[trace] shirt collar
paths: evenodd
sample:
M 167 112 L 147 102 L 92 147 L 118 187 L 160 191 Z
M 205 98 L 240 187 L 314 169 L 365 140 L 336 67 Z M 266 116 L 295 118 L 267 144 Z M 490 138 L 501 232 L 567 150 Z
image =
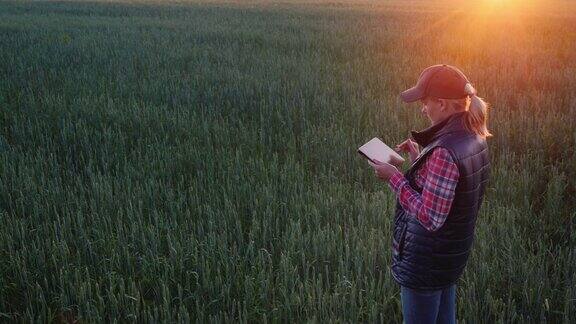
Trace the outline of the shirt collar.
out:
M 421 131 L 417 131 L 413 130 L 411 132 L 412 137 L 417 143 L 423 147 L 425 147 L 442 134 L 447 133 L 453 132 L 462 125 L 462 119 L 467 112 L 467 111 L 460 112 L 454 113 L 444 119 L 438 123 L 427 128 Z

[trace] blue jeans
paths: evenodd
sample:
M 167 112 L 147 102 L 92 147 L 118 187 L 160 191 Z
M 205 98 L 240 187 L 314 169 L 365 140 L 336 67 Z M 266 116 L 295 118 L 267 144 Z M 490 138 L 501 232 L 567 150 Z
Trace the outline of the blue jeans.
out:
M 456 289 L 456 284 L 444 289 L 430 291 L 413 289 L 407 287 L 401 286 L 401 298 L 404 323 L 408 324 L 419 323 L 431 323 L 452 324 L 456 323 L 455 309 Z

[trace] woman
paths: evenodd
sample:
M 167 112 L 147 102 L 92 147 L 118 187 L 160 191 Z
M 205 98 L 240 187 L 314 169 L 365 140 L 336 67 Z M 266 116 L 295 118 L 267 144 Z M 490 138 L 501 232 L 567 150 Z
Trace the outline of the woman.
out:
M 455 298 L 456 282 L 463 272 L 472 246 L 477 215 L 481 204 L 490 168 L 486 138 L 491 135 L 487 128 L 487 104 L 476 95 L 476 91 L 462 72 L 455 67 L 447 65 L 434 65 L 423 70 L 415 86 L 401 93 L 402 100 L 406 102 L 422 101 L 422 112 L 431 120 L 431 126 L 419 132 L 412 131 L 412 140 L 408 139 L 396 147 L 396 151 L 409 153 L 411 168 L 404 174 L 397 170 L 398 161 L 393 161 L 394 165 L 382 162 L 374 165 L 376 176 L 383 181 L 387 181 L 397 196 L 392 247 L 393 252 L 391 271 L 394 278 L 400 285 L 403 315 L 405 323 L 456 323 Z M 423 148 L 421 153 L 418 144 Z

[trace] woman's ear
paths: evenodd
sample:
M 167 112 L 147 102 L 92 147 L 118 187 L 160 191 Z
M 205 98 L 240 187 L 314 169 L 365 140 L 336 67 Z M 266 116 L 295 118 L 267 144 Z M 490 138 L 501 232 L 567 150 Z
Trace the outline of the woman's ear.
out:
M 440 110 L 442 111 L 446 111 L 448 107 L 447 103 L 445 99 L 438 99 L 438 100 L 440 106 Z

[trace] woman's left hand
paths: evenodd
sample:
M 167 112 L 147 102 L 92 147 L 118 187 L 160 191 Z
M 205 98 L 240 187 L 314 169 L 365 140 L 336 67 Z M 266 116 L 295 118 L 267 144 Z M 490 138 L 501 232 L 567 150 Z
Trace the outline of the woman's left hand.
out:
M 388 181 L 392 175 L 396 172 L 398 172 L 398 169 L 392 165 L 388 163 L 375 160 L 376 163 L 371 163 L 373 162 L 368 161 L 370 165 L 374 168 L 376 176 L 383 181 Z

